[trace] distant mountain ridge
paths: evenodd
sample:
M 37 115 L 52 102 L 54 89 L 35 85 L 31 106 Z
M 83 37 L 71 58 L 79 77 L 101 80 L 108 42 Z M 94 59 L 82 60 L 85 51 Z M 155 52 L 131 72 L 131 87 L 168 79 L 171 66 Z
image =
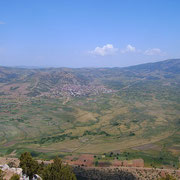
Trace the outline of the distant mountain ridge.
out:
M 0 67 L 0 83 L 2 83 L 0 91 L 2 94 L 3 87 L 8 87 L 6 92 L 13 95 L 16 92 L 22 95 L 33 96 L 48 96 L 52 95 L 57 96 L 67 96 L 71 95 L 73 96 L 90 95 L 102 93 L 109 93 L 113 92 L 115 84 L 121 84 L 123 87 L 132 81 L 136 81 L 144 78 L 157 80 L 160 79 L 177 78 L 178 83 L 180 78 L 176 77 L 180 73 L 180 59 L 175 59 L 173 60 L 168 60 L 159 62 L 143 64 L 139 65 L 122 68 L 79 68 L 75 69 L 69 68 L 52 68 L 34 69 L 16 68 L 4 67 Z M 17 82 L 18 85 L 14 91 L 10 90 L 10 83 L 14 87 Z M 160 71 L 166 73 L 165 76 L 160 75 Z M 20 88 L 21 86 L 25 86 L 26 83 L 26 88 Z
M 180 59 L 168 59 L 170 60 L 166 60 L 157 62 L 142 64 L 134 66 L 126 67 L 130 69 L 143 70 L 143 69 L 146 70 L 162 70 L 176 72 L 176 70 L 179 74 L 180 68 Z
M 102 69 L 100 68 L 107 69 L 111 69 L 115 68 L 119 69 L 130 68 L 139 67 L 137 66 L 141 67 L 146 66 L 152 66 L 150 65 L 155 66 L 159 65 L 162 66 L 167 65 L 169 64 L 174 65 L 178 64 L 179 67 L 179 64 L 180 58 L 175 58 L 177 59 L 169 59 L 160 61 L 152 62 L 145 63 L 134 65 L 132 65 L 124 67 L 84 67 L 78 68 L 62 67 L 50 67 L 46 66 L 48 67 L 34 66 L 2 66 L 0 65 L 1 68 L 9 68 L 26 69 L 32 69 L 30 70 L 35 69 Z

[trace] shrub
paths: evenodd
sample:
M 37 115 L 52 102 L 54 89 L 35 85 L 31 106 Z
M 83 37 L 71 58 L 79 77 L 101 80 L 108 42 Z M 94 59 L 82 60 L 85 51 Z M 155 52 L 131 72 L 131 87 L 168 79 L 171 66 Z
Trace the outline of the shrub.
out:
M 162 177 L 158 180 L 176 180 L 176 178 L 168 174 L 168 175 L 165 176 L 167 177 Z
M 99 162 L 97 161 L 95 161 L 95 166 L 98 166 Z
M 0 180 L 3 180 L 4 174 L 4 173 L 0 168 Z
M 135 136 L 135 133 L 134 132 L 130 132 L 129 136 Z
M 11 180 L 20 180 L 20 176 L 18 174 L 14 174 L 10 179 Z
M 12 161 L 8 163 L 8 166 L 11 168 L 16 166 L 15 162 L 12 162 Z

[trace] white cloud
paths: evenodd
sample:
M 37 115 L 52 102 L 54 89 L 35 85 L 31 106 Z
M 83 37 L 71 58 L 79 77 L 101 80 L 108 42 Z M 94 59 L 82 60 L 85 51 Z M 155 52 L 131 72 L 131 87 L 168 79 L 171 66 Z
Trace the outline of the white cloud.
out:
M 144 54 L 149 56 L 158 55 L 163 55 L 164 53 L 158 48 L 153 48 L 151 49 L 147 49 L 144 53 Z
M 162 49 L 156 48 L 150 48 L 144 51 L 139 49 L 135 49 L 137 48 L 135 47 L 130 44 L 127 45 L 125 49 L 123 49 L 119 50 L 118 48 L 114 48 L 112 44 L 107 44 L 102 47 L 97 47 L 93 50 L 88 52 L 90 54 L 102 56 L 111 55 L 115 54 L 118 50 L 118 52 L 124 54 L 127 53 L 138 53 L 142 55 L 143 54 L 149 56 L 164 56 L 167 54 L 164 52 L 160 50 Z
M 121 50 L 121 53 L 136 52 L 136 48 L 133 46 L 129 44 L 130 45 L 127 45 L 125 49 Z
M 135 52 L 136 50 L 136 48 L 130 45 L 127 45 L 126 50 L 129 52 Z
M 0 25 L 5 24 L 5 22 L 1 21 L 0 20 Z
M 89 52 L 90 54 L 102 56 L 111 55 L 115 54 L 115 51 L 116 53 L 118 49 L 113 47 L 113 45 L 111 44 L 107 44 L 107 45 L 102 46 L 104 47 L 97 47 L 92 51 Z

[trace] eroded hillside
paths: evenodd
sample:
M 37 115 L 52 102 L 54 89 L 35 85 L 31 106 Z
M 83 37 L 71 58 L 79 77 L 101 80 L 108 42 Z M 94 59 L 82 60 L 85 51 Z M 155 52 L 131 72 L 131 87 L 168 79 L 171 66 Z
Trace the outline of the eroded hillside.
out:
M 171 164 L 171 160 L 174 159 L 180 155 L 180 141 L 179 136 L 180 118 L 180 60 L 169 60 L 156 63 L 147 64 L 124 68 L 87 68 L 77 69 L 61 68 L 39 69 L 28 69 L 0 67 L 0 120 L 1 124 L 0 129 L 0 150 L 2 154 L 9 153 L 21 153 L 24 149 L 32 151 L 38 156 L 44 156 L 45 153 L 49 155 L 75 153 L 91 153 L 96 154 L 113 151 L 123 151 L 128 149 L 136 156 L 141 156 L 139 152 L 147 154 L 155 158 L 161 153 L 162 157 L 167 159 L 161 160 Z

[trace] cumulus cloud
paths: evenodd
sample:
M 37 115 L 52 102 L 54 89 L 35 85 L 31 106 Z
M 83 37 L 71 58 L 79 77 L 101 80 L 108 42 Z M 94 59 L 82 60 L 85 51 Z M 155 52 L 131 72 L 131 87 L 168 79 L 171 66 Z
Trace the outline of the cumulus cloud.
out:
M 106 44 L 108 45 L 104 45 L 103 47 L 96 47 L 93 51 L 89 51 L 90 54 L 102 56 L 111 55 L 115 54 L 115 51 L 116 53 L 118 49 L 117 48 L 113 48 L 115 47 L 111 44 Z
M 129 44 L 130 45 L 127 45 L 125 49 L 121 50 L 121 53 L 136 52 L 136 48 L 133 46 Z
M 158 48 L 153 48 L 151 49 L 147 49 L 144 53 L 144 54 L 149 56 L 158 55 L 163 55 L 164 53 Z
M 101 47 L 97 47 L 93 50 L 88 52 L 89 54 L 96 55 L 100 56 L 113 55 L 117 52 L 123 54 L 128 53 L 126 54 L 131 53 L 138 53 L 142 55 L 145 54 L 143 55 L 152 56 L 163 56 L 167 54 L 160 49 L 158 48 L 150 48 L 146 50 L 136 49 L 136 47 L 135 47 L 130 44 L 129 44 L 123 49 L 113 48 L 115 47 L 111 44 L 107 44 Z
M 1 21 L 0 20 L 0 25 L 5 24 L 5 22 Z

